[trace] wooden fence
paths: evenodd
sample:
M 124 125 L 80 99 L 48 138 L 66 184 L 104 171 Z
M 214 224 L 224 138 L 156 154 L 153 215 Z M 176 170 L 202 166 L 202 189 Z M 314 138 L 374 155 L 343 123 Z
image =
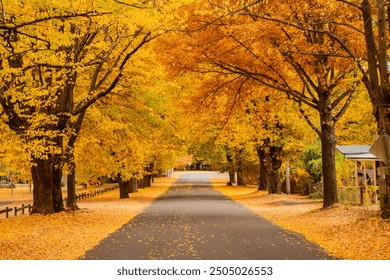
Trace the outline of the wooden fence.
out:
M 4 214 L 5 212 L 6 218 L 10 218 L 10 213 L 13 212 L 15 217 L 18 215 L 18 212 L 22 212 L 23 215 L 27 212 L 25 211 L 27 208 L 28 213 L 31 213 L 32 209 L 32 205 L 31 204 L 25 205 L 23 203 L 21 207 L 7 207 L 4 209 L 0 210 L 0 214 Z M 85 192 L 81 193 L 76 196 L 76 200 L 81 200 L 97 196 L 108 192 L 116 189 L 119 187 L 116 185 L 114 186 L 106 187 L 106 188 L 98 190 L 96 190 L 92 192 Z M 66 199 L 67 198 L 63 199 L 66 200 Z
M 6 218 L 8 218 L 10 217 L 9 213 L 12 212 L 14 212 L 14 216 L 17 216 L 18 212 L 22 211 L 22 214 L 25 214 L 25 209 L 28 209 L 28 213 L 31 213 L 32 208 L 31 204 L 25 205 L 23 203 L 21 207 L 16 207 L 16 206 L 12 208 L 10 207 L 6 207 L 5 209 L 1 210 L 0 209 L 0 214 L 6 213 Z
M 92 191 L 94 192 L 84 192 L 77 195 L 76 196 L 76 201 L 85 199 L 97 196 L 108 192 L 114 190 L 120 187 L 116 185 L 114 186 L 108 187 L 103 189 Z
M 338 194 L 339 200 L 341 204 L 352 205 L 367 205 L 374 204 L 378 203 L 378 187 L 369 186 L 367 189 L 363 189 L 360 187 L 352 186 L 354 187 L 344 187 L 338 188 Z

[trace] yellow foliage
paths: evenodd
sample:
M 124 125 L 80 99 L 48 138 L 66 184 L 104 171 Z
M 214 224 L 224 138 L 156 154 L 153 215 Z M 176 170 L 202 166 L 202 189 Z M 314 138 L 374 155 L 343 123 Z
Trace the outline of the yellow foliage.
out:
M 47 216 L 42 215 L 22 216 L 9 219 L 0 219 L 0 234 L 2 237 L 0 240 L 0 259 L 7 260 L 72 260 L 80 258 L 87 250 L 91 249 L 95 246 L 104 238 L 118 229 L 124 224 L 142 212 L 149 206 L 153 199 L 160 195 L 168 189 L 167 179 L 161 179 L 156 185 L 150 188 L 139 190 L 139 193 L 132 194 L 131 198 L 119 201 L 117 190 L 77 203 L 82 210 L 74 212 L 64 212 Z

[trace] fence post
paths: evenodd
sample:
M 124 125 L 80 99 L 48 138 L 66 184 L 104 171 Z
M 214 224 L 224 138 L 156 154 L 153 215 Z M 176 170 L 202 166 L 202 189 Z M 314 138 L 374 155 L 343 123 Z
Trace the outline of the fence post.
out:
M 22 205 L 22 214 L 25 214 L 25 212 L 24 209 L 25 211 L 24 204 L 22 204 Z
M 14 207 L 14 216 L 17 216 L 17 211 L 18 211 L 17 207 Z

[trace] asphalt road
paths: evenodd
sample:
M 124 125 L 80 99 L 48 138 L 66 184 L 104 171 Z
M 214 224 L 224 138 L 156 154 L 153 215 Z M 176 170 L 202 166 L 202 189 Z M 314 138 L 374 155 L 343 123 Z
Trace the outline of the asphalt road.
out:
M 289 232 L 252 212 L 245 207 L 233 201 L 219 192 L 212 189 L 208 181 L 212 173 L 184 172 L 173 187 L 152 203 L 150 207 L 105 239 L 97 246 L 86 253 L 83 259 L 129 260 L 169 260 L 173 259 L 180 260 L 232 260 L 256 259 L 267 260 L 295 260 L 332 259 L 321 248 L 309 242 L 296 233 Z

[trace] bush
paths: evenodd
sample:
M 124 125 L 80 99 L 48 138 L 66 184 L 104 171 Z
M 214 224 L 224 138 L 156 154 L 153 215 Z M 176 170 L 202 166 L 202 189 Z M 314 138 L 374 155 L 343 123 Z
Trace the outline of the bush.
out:
M 311 199 L 320 199 L 322 198 L 322 194 L 318 192 L 314 192 L 314 193 L 309 194 L 308 198 Z
M 322 163 L 321 154 L 318 149 L 318 148 L 314 147 L 310 147 L 303 151 L 302 159 L 301 157 L 301 159 L 303 163 L 303 166 L 306 171 L 310 176 L 310 180 L 311 179 L 313 183 L 318 183 L 321 181 L 322 177 Z

